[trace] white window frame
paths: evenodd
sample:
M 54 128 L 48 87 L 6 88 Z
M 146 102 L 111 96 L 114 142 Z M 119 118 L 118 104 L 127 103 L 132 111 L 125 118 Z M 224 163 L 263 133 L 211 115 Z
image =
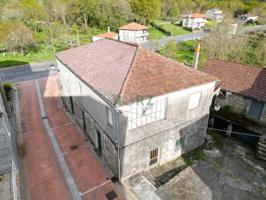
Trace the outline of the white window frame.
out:
M 108 124 L 113 127 L 113 118 L 112 111 L 109 107 L 107 110 L 108 120 Z
M 188 109 L 189 110 L 191 110 L 197 108 L 199 106 L 201 97 L 201 92 L 197 92 L 197 93 L 192 94 L 189 96 Z

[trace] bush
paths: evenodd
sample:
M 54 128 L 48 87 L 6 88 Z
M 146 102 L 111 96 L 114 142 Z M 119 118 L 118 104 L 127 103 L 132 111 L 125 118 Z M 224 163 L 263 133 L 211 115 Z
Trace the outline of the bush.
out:
M 11 83 L 4 83 L 3 86 L 5 94 L 7 101 L 11 101 L 11 99 L 12 91 L 13 87 Z

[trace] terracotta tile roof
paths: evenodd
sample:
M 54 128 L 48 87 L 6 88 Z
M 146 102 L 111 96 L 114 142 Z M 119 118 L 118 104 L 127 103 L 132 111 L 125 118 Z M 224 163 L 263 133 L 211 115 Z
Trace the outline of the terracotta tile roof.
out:
M 133 22 L 131 23 L 130 23 L 119 28 L 121 30 L 145 30 L 149 28 L 147 27 L 142 25 L 134 22 Z
M 204 67 L 201 71 L 208 73 L 217 77 L 221 80 L 222 83 L 221 88 L 228 91 L 235 93 L 241 94 L 245 96 L 252 97 L 256 99 L 261 100 L 266 102 L 266 68 L 260 68 L 252 66 L 245 65 L 228 62 L 220 60 L 210 60 Z
M 114 32 L 108 32 L 100 34 L 93 36 L 96 37 L 108 38 L 112 39 L 117 36 L 118 36 L 118 33 Z
M 58 53 L 56 57 L 67 67 L 88 85 L 95 89 L 112 103 L 115 104 L 115 100 L 120 97 L 118 104 L 125 105 L 136 100 L 136 98 L 140 96 L 144 97 L 149 96 L 157 96 L 183 89 L 215 81 L 218 79 L 204 73 L 185 66 L 174 61 L 147 50 L 139 46 L 108 39 L 102 39 L 90 44 Z
M 206 18 L 206 15 L 204 14 L 197 13 L 193 13 L 191 14 L 183 15 L 183 18 Z

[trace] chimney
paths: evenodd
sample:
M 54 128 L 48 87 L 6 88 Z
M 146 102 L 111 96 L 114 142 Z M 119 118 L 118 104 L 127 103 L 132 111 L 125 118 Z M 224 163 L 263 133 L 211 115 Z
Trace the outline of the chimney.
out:
M 199 43 L 195 49 L 194 57 L 193 64 L 193 68 L 197 70 L 199 58 L 200 52 L 200 45 Z
M 108 26 L 108 32 L 110 32 L 110 26 Z

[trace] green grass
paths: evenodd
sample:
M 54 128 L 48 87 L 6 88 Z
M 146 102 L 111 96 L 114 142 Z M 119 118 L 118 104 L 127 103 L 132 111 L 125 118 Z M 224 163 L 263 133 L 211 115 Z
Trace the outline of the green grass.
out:
M 156 24 L 154 25 L 168 24 L 169 22 L 169 24 L 172 22 L 168 21 L 159 19 L 152 19 L 151 18 L 150 23 Z
M 187 30 L 186 30 L 183 28 L 179 26 L 177 26 L 173 24 L 164 24 L 160 26 L 162 29 L 166 31 L 171 33 L 172 36 L 182 35 L 183 34 L 187 34 L 191 32 Z
M 166 36 L 166 34 L 159 30 L 154 27 L 149 27 L 148 31 L 149 33 L 149 39 L 153 40 L 157 39 L 160 39 Z
M 201 160 L 204 160 L 205 158 L 203 151 L 203 147 L 200 147 L 182 156 L 184 161 L 186 164 L 186 165 L 190 166 L 197 162 Z
M 36 42 L 36 48 L 31 50 L 27 50 L 26 54 L 16 52 L 16 55 L 12 52 L 2 53 L 0 53 L 0 68 L 7 67 L 15 66 L 38 62 L 53 60 L 54 58 L 54 54 L 55 54 L 49 38 L 44 32 L 36 32 L 38 33 L 33 33 L 33 36 Z M 89 29 L 83 31 L 79 33 L 80 45 L 85 44 L 91 42 L 91 37 L 96 34 L 103 33 L 104 31 L 94 28 L 87 28 Z M 70 47 L 67 47 L 64 43 L 64 36 L 60 34 L 60 37 L 55 39 L 55 50 L 56 52 L 61 51 Z M 77 36 L 74 32 L 71 36 L 73 41 L 77 41 Z
M 188 41 L 182 42 L 177 44 L 176 47 L 176 53 L 173 59 L 181 63 L 184 63 L 188 65 L 192 65 L 194 56 L 194 50 L 198 43 L 198 41 L 196 40 L 190 40 Z M 165 47 L 161 49 L 159 51 L 160 54 L 165 55 Z

